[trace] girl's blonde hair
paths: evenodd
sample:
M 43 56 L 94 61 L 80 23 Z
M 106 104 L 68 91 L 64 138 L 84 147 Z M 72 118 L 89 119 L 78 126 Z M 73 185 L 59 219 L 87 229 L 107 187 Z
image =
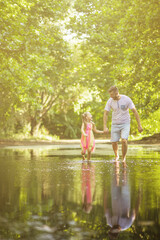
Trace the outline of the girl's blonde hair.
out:
M 89 112 L 86 112 L 82 114 L 82 121 L 84 124 L 87 120 L 87 116 Z

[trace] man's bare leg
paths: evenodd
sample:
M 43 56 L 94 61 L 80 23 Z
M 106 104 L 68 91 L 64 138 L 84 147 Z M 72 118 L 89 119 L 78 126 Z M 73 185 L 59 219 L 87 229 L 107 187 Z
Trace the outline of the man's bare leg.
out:
M 118 161 L 119 160 L 118 149 L 118 142 L 112 142 L 112 146 L 115 156 L 115 161 Z
M 126 139 L 122 139 L 122 161 L 125 162 L 126 160 L 126 156 L 128 147 L 127 140 Z

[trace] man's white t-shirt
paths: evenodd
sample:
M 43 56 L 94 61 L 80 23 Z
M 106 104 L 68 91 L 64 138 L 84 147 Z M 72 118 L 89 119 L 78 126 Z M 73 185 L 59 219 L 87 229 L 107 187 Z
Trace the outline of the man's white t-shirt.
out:
M 121 98 L 119 100 L 115 100 L 112 98 L 109 99 L 106 104 L 105 109 L 105 110 L 109 112 L 111 109 L 112 111 L 112 124 L 119 124 L 130 123 L 130 118 L 129 109 L 131 109 L 135 108 L 135 107 L 132 101 L 128 96 L 124 95 L 120 95 Z

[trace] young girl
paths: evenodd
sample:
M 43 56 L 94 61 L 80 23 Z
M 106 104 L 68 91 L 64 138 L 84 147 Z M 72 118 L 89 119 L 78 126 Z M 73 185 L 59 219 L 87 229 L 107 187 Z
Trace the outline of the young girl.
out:
M 82 119 L 81 134 L 82 132 L 81 141 L 81 146 L 82 150 L 81 155 L 82 153 L 83 160 L 85 160 L 85 157 L 86 149 L 88 154 L 87 159 L 90 160 L 91 154 L 91 152 L 93 152 L 95 148 L 95 141 L 94 137 L 93 132 L 103 134 L 103 131 L 97 130 L 95 125 L 92 121 L 92 114 L 91 116 L 90 112 L 86 112 L 82 115 Z

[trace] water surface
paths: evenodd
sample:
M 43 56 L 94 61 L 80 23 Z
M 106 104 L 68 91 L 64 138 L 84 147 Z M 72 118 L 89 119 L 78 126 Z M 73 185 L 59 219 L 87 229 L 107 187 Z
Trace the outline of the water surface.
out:
M 113 225 L 119 225 L 121 228 L 117 239 L 129 240 L 130 239 L 137 239 L 160 240 L 160 147 L 155 145 L 151 146 L 145 146 L 129 145 L 128 156 L 126 165 L 120 162 L 116 164 L 113 160 L 111 145 L 99 144 L 90 162 L 82 161 L 80 154 L 80 150 L 78 145 L 48 146 L 6 147 L 0 149 L 0 239 L 47 240 L 69 239 L 73 240 L 102 239 L 109 239 Z

